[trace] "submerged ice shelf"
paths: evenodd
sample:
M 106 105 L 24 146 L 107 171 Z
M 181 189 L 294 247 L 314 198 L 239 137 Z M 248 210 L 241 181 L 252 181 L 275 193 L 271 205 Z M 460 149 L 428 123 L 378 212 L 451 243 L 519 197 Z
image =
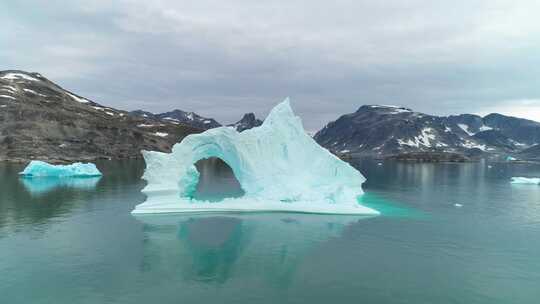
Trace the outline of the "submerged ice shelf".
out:
M 102 174 L 93 163 L 75 163 L 68 165 L 55 165 L 51 164 L 41 161 L 31 161 L 25 168 L 22 172 L 18 173 L 23 177 L 92 177 L 101 176 Z
M 133 213 L 200 212 L 213 211 L 280 211 L 337 214 L 379 214 L 376 210 L 360 205 L 356 199 L 363 193 L 361 186 L 365 179 L 361 173 L 320 146 L 304 131 L 300 118 L 293 113 L 287 98 L 274 108 L 261 126 L 240 133 L 229 127 L 222 127 L 208 130 L 202 133 L 190 135 L 174 146 L 171 153 L 153 152 L 142 151 L 147 167 L 143 177 L 149 184 L 142 190 L 147 196 L 147 200 L 136 207 Z M 194 165 L 197 161 L 213 157 L 219 158 L 229 165 L 245 193 L 241 198 L 229 198 L 216 203 L 193 200 L 199 177 L 199 173 Z
M 45 194 L 60 188 L 71 189 L 75 189 L 79 191 L 90 191 L 95 189 L 97 185 L 101 178 L 101 176 L 90 177 L 80 178 L 76 177 L 62 178 L 53 177 L 41 178 L 22 178 L 21 181 L 24 186 L 29 193 L 33 196 L 37 196 Z

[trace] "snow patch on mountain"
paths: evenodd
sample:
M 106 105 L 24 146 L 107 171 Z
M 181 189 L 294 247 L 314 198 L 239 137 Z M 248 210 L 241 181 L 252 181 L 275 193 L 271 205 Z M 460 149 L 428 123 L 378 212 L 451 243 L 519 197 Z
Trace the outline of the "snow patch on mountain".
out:
M 381 109 L 387 111 L 387 114 L 393 114 L 408 113 L 412 112 L 412 110 L 407 108 L 393 105 L 371 105 L 368 107 L 375 109 Z
M 10 92 L 15 93 L 19 90 L 16 87 L 8 85 L 2 85 L 2 88 L 1 86 L 0 90 Z
M 23 79 L 33 81 L 39 81 L 39 80 L 35 78 L 25 74 L 21 73 L 6 73 L 5 75 L 1 76 L 0 75 L 0 79 L 13 80 L 18 80 Z
M 36 91 L 29 89 L 23 89 L 23 91 L 39 96 L 43 97 L 47 97 L 46 95 L 38 93 Z
M 468 125 L 464 124 L 457 124 L 461 129 L 469 135 L 471 136 L 474 135 L 474 132 L 469 131 L 469 129 Z
M 482 125 L 479 129 L 481 131 L 485 131 L 492 130 L 494 129 L 490 127 L 485 125 Z
M 403 145 L 405 145 L 413 147 L 417 147 L 417 148 L 421 146 L 428 147 L 432 147 L 432 141 L 434 141 L 436 137 L 436 136 L 433 129 L 429 127 L 427 127 L 421 130 L 419 135 L 405 141 L 405 140 L 401 139 L 397 139 L 398 144 Z
M 16 100 L 16 98 L 12 96 L 6 95 L 2 95 L 4 94 L 0 95 L 0 98 L 6 98 L 14 100 Z
M 486 145 L 482 144 L 479 144 L 473 141 L 465 139 L 462 144 L 463 147 L 470 149 L 477 148 L 483 151 L 487 151 L 487 149 Z
M 89 101 L 87 99 L 79 97 L 75 95 L 68 92 L 67 94 L 71 97 L 78 102 L 83 103 L 89 103 Z

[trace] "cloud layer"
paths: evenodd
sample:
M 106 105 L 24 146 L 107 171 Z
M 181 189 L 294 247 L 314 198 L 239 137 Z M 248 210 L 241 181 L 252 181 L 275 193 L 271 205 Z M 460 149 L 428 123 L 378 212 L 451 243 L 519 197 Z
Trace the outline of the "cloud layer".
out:
M 540 87 L 537 80 L 540 70 L 540 25 L 536 15 L 540 8 L 539 1 L 462 0 L 447 2 L 422 0 L 396 1 L 238 1 L 99 1 L 82 1 L 5 1 L 0 6 L 0 17 L 3 24 L 0 30 L 0 66 L 4 69 L 21 69 L 39 72 L 67 88 L 104 104 L 125 109 L 142 109 L 158 112 L 178 108 L 213 117 L 224 123 L 235 121 L 245 112 L 252 111 L 264 117 L 270 108 L 286 96 L 291 96 L 296 111 L 302 116 L 307 129 L 315 130 L 342 114 L 353 111 L 363 104 L 395 104 L 434 114 L 502 112 L 540 120 Z

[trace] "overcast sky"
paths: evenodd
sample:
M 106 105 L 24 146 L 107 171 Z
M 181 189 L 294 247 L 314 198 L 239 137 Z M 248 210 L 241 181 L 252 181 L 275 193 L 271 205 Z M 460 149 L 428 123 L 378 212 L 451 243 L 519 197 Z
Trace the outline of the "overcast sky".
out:
M 273 105 L 290 95 L 294 110 L 301 116 L 307 130 L 316 130 L 343 114 L 355 111 L 361 104 L 389 104 L 406 106 L 429 114 L 484 113 L 497 112 L 540 120 L 540 0 L 464 0 L 444 1 L 422 0 L 362 0 L 216 1 L 96 1 L 3 1 L 0 5 L 0 69 L 19 69 L 38 72 L 67 89 L 105 105 L 128 110 L 139 109 L 161 112 L 177 108 L 214 118 L 223 123 L 236 122 L 245 111 L 264 117 Z

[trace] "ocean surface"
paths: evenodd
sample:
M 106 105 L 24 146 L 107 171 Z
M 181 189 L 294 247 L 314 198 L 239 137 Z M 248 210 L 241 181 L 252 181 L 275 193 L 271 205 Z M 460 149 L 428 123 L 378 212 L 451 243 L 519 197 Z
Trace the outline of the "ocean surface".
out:
M 102 178 L 70 180 L 45 179 L 37 180 L 20 179 L 16 174 L 23 169 L 21 165 L 0 163 L 0 303 L 161 303 L 438 303 L 540 303 L 540 185 L 510 185 L 511 176 L 540 177 L 540 165 L 503 163 L 413 164 L 354 160 L 353 164 L 367 177 L 361 202 L 382 211 L 383 215 L 375 217 L 340 216 L 280 213 L 132 216 L 129 212 L 146 198 L 139 191 L 145 184 L 140 178 L 145 166 L 141 161 L 111 161 L 97 163 L 104 174 Z

